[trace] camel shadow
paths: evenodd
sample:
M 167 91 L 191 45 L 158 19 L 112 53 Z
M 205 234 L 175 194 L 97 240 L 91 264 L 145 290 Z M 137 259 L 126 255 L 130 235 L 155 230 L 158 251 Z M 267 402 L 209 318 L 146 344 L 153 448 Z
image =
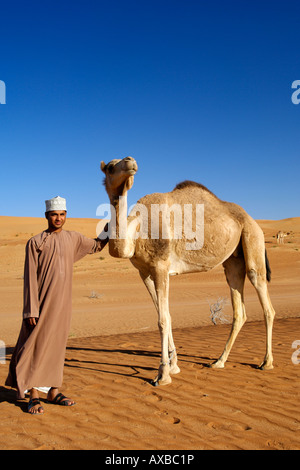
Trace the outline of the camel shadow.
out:
M 117 362 L 114 355 L 119 354 L 123 357 L 129 356 L 153 358 L 160 360 L 160 352 L 155 352 L 147 350 L 137 349 L 115 349 L 75 347 L 67 347 L 68 351 L 86 352 L 87 356 L 85 359 L 80 359 L 74 358 L 70 359 L 66 359 L 65 364 L 66 367 L 74 368 L 101 373 L 134 378 L 153 385 L 153 378 L 146 377 L 146 372 L 152 372 L 155 374 L 157 371 L 157 367 L 153 366 L 147 366 L 136 363 L 137 364 L 122 363 L 122 359 Z M 186 363 L 193 363 L 205 368 L 211 368 L 211 365 L 217 358 L 205 356 L 196 356 L 178 352 L 179 365 Z M 90 359 L 88 357 L 89 352 L 104 354 L 106 358 L 111 356 L 111 361 L 106 359 L 106 362 Z M 239 363 L 240 365 L 244 365 L 256 369 L 258 365 L 247 363 Z

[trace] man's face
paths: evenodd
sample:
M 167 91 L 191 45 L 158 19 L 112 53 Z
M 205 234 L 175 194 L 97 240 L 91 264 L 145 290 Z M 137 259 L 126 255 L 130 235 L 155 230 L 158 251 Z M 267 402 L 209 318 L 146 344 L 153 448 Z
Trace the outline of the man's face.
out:
M 45 214 L 48 221 L 48 228 L 52 231 L 57 231 L 61 230 L 66 221 L 66 211 L 50 211 Z

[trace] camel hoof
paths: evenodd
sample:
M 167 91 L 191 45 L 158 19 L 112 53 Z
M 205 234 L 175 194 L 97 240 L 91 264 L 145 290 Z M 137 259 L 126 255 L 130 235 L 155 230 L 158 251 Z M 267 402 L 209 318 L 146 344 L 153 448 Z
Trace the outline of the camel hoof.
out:
M 219 360 L 216 361 L 208 365 L 209 368 L 217 369 L 221 369 L 224 368 L 224 363 L 219 361 Z
M 157 378 L 151 382 L 152 385 L 156 387 L 158 386 L 162 386 L 170 384 L 172 381 L 171 377 L 168 377 L 163 379 L 160 377 L 161 378 Z
M 257 366 L 257 369 L 262 370 L 271 370 L 273 369 L 273 365 L 269 365 L 262 363 L 264 364 L 262 364 L 259 366 Z
M 180 373 L 180 369 L 177 365 L 173 367 L 171 367 L 170 372 L 170 374 L 175 375 L 179 373 Z

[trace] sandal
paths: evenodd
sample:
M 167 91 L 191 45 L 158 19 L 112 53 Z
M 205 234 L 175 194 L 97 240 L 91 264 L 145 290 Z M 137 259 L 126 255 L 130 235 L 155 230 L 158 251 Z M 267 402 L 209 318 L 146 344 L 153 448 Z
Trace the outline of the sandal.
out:
M 68 398 L 61 393 L 58 393 L 53 400 L 48 400 L 47 399 L 48 403 L 59 405 L 62 406 L 72 406 L 76 403 L 75 402 L 70 404 L 71 399 Z
M 32 414 L 30 411 L 34 406 L 39 405 L 40 405 L 40 400 L 37 398 L 32 398 L 34 399 L 30 399 L 28 405 L 28 413 L 34 415 L 38 414 L 42 414 L 44 413 L 44 410 L 42 406 L 39 407 L 37 411 L 33 411 Z M 40 409 L 43 410 L 42 412 L 39 411 Z

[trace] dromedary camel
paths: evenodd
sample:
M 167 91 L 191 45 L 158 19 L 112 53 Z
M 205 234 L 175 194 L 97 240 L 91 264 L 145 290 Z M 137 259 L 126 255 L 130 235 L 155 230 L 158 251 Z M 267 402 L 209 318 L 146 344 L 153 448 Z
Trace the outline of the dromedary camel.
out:
M 283 244 L 284 242 L 284 238 L 288 236 L 288 233 L 280 231 L 276 234 L 277 243 L 279 244 Z
M 239 205 L 222 201 L 201 184 L 189 181 L 178 184 L 172 192 L 150 194 L 140 199 L 127 218 L 127 191 L 132 187 L 137 167 L 136 161 L 131 156 L 121 160 L 115 159 L 106 164 L 101 161 L 101 169 L 105 174 L 104 182 L 111 204 L 115 209 L 115 219 L 112 218 L 110 230 L 109 252 L 113 257 L 128 258 L 137 269 L 149 292 L 158 312 L 158 322 L 161 338 L 161 361 L 154 385 L 164 385 L 171 382 L 170 374 L 180 373 L 172 333 L 169 309 L 169 275 L 186 273 L 207 271 L 223 263 L 227 281 L 230 287 L 233 310 L 233 318 L 232 329 L 221 357 L 210 366 L 214 368 L 223 368 L 235 340 L 246 318 L 243 294 L 244 283 L 246 274 L 255 288 L 264 312 L 266 328 L 266 353 L 260 369 L 272 369 L 272 334 L 273 320 L 275 313 L 268 294 L 267 283 L 270 279 L 270 270 L 265 248 L 263 232 L 254 220 Z M 204 226 L 203 236 L 198 248 L 195 243 L 195 231 L 189 232 L 189 238 L 194 240 L 188 245 L 186 233 L 179 237 L 174 222 L 178 209 L 182 209 L 182 219 L 189 220 L 183 210 L 193 207 L 193 212 L 187 212 L 190 217 L 192 213 L 194 227 L 197 214 L 195 207 L 196 203 L 202 209 L 203 220 L 198 221 L 199 234 Z M 158 217 L 153 221 L 153 213 L 157 214 L 157 209 L 177 209 L 168 227 L 164 227 L 165 232 L 164 237 L 158 229 L 162 230 L 163 217 Z M 140 218 L 143 211 L 144 219 Z M 143 232 L 140 225 L 144 225 Z

